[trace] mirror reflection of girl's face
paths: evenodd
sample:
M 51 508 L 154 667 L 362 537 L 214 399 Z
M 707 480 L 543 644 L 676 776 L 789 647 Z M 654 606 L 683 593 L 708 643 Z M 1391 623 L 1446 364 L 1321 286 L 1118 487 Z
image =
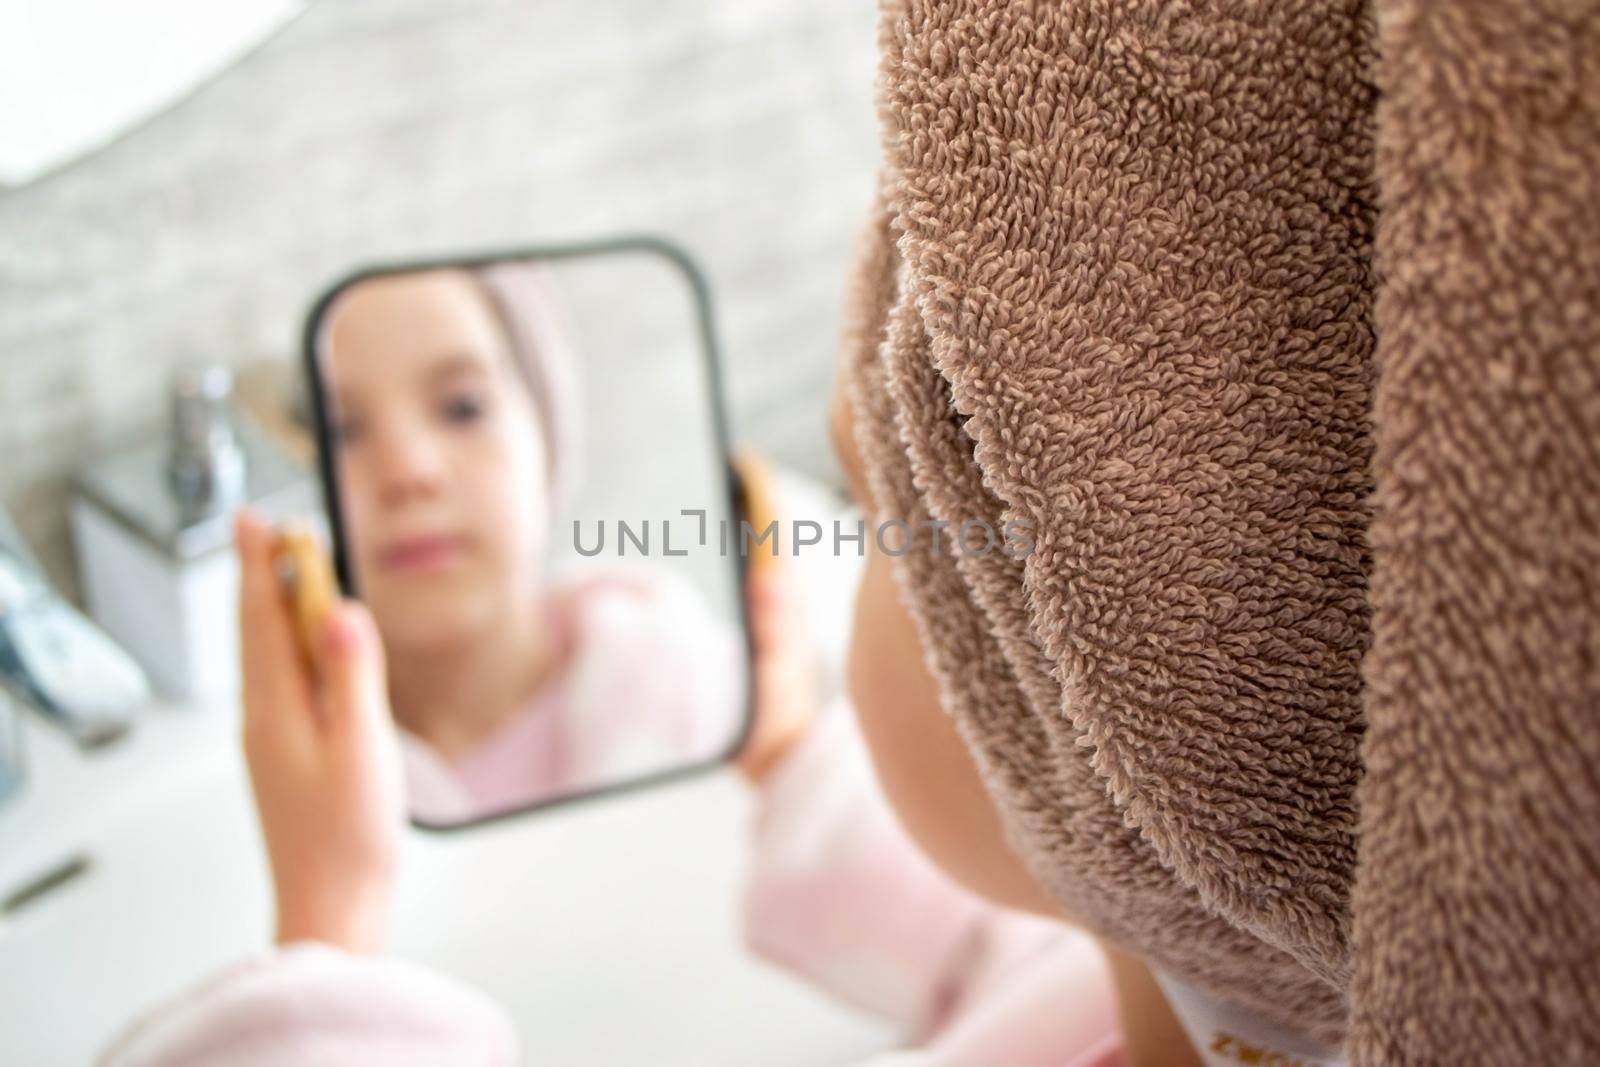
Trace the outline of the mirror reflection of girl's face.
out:
M 515 600 L 532 596 L 549 520 L 545 456 L 535 408 L 502 320 L 480 282 L 464 270 L 437 270 L 369 279 L 345 291 L 333 310 L 325 342 L 325 372 L 330 380 L 343 502 L 357 583 L 394 655 L 406 649 L 425 651 L 466 641 L 505 620 Z

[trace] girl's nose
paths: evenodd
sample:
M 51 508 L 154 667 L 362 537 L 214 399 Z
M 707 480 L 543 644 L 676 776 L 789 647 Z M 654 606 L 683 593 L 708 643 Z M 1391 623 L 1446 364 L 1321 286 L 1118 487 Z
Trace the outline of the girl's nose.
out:
M 389 428 L 375 440 L 374 472 L 377 479 L 378 498 L 385 507 L 392 507 L 437 494 L 443 486 L 447 470 L 442 449 L 438 447 L 434 434 L 421 427 L 398 425 Z

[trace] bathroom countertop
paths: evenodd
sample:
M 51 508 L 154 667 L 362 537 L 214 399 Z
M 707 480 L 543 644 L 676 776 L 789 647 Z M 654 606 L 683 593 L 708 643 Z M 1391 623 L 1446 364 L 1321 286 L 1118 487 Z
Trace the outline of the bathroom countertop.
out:
M 126 736 L 97 750 L 80 750 L 65 733 L 30 710 L 24 710 L 22 720 L 25 779 L 19 791 L 0 805 L 0 901 L 76 855 L 92 853 L 94 840 L 119 811 L 158 800 L 168 791 L 225 756 L 236 735 L 237 712 L 232 708 L 219 712 L 203 712 L 160 701 L 144 710 Z M 21 919 L 0 917 L 0 924 Z
M 393 951 L 459 977 L 497 997 L 517 1020 L 528 1063 L 809 1065 L 849 1062 L 889 1043 L 887 1031 L 745 953 L 739 911 L 751 806 L 746 788 L 732 771 L 718 770 L 674 785 L 458 833 L 408 835 L 391 939 Z M 0 1031 L 29 1065 L 86 1064 L 135 1014 L 269 943 L 270 898 L 232 710 L 197 712 L 165 705 L 152 708 L 120 746 L 86 755 L 42 721 L 28 723 L 29 782 L 24 793 L 0 810 L 0 895 L 78 854 L 88 859 L 85 872 L 37 898 L 0 924 Z

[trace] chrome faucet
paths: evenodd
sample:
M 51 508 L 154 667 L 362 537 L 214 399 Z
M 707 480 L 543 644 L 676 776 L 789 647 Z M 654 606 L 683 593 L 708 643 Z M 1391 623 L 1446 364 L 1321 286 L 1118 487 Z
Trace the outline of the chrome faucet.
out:
M 52 588 L 10 520 L 0 511 L 0 682 L 16 697 L 38 709 L 63 728 L 83 747 L 93 747 L 113 740 L 127 731 L 136 712 L 150 699 L 150 688 L 142 670 L 124 651 Z

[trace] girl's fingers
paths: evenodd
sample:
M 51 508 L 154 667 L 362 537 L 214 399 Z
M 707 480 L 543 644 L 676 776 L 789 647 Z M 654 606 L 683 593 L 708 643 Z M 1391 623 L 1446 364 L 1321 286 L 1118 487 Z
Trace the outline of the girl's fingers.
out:
M 770 647 L 775 635 L 774 617 L 776 613 L 770 567 L 751 568 L 747 575 L 748 606 L 753 642 L 758 651 Z
M 327 727 L 332 734 L 343 739 L 370 739 L 390 728 L 385 666 L 380 637 L 370 614 L 364 606 L 354 601 L 341 600 L 331 608 L 325 621 L 322 636 L 322 693 Z
M 781 644 L 784 639 L 786 628 L 799 625 L 796 608 L 795 579 L 788 566 L 781 561 L 776 565 L 752 568 L 748 576 L 749 607 L 754 642 L 758 650 L 767 650 Z
M 239 632 L 246 732 L 257 735 L 288 735 L 309 730 L 310 691 L 304 667 L 294 641 L 292 624 L 274 558 L 274 535 L 260 519 L 246 509 L 235 515 L 234 530 L 240 565 Z

